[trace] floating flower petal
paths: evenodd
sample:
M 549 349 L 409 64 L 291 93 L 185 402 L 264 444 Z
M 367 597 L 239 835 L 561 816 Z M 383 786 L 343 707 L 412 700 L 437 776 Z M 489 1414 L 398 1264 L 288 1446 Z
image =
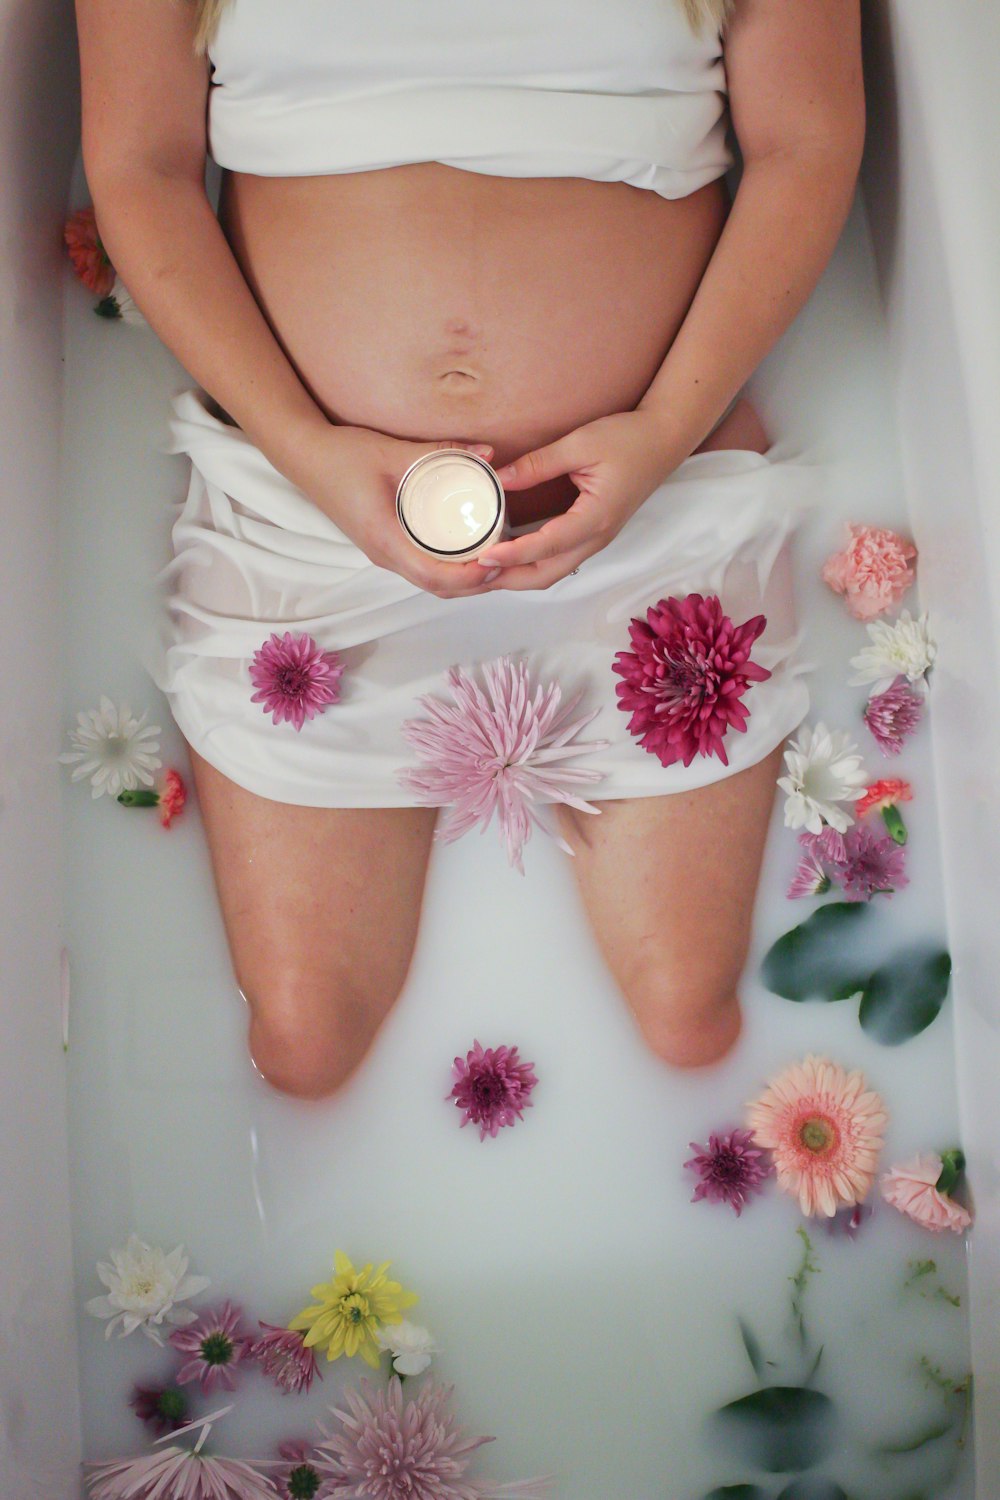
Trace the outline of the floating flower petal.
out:
M 779 1188 L 797 1198 L 804 1215 L 832 1217 L 840 1206 L 852 1206 L 866 1198 L 874 1182 L 887 1118 L 880 1096 L 868 1090 L 860 1070 L 849 1073 L 833 1062 L 811 1054 L 772 1079 L 764 1093 L 749 1105 L 748 1122 L 758 1144 L 772 1151 Z
M 750 712 L 741 700 L 753 683 L 766 680 L 773 674 L 750 659 L 751 648 L 767 624 L 762 614 L 738 626 L 723 612 L 719 598 L 692 593 L 683 598 L 667 597 L 648 609 L 646 621 L 634 618 L 628 627 L 633 650 L 617 652 L 612 670 L 625 680 L 615 686 L 619 709 L 632 715 L 627 728 L 647 751 L 657 756 L 665 767 L 681 760 L 687 768 L 696 755 L 715 755 L 725 764 L 729 764 L 723 740 L 730 728 L 745 733 Z
M 249 673 L 256 690 L 249 701 L 262 704 L 265 713 L 271 713 L 274 725 L 285 721 L 292 723 L 297 731 L 301 731 L 305 723 L 339 700 L 341 694 L 340 679 L 345 668 L 337 652 L 323 650 L 309 634 L 286 631 L 283 637 L 274 632 L 255 653 L 250 664 Z
M 845 550 L 829 557 L 822 569 L 822 578 L 835 592 L 843 594 L 848 609 L 857 619 L 868 620 L 885 613 L 899 602 L 914 580 L 914 572 L 907 564 L 917 556 L 914 545 L 891 530 L 864 525 L 849 525 L 850 540 Z
M 180 1385 L 199 1379 L 202 1391 L 209 1393 L 219 1384 L 231 1390 L 236 1386 L 235 1368 L 249 1352 L 253 1341 L 242 1327 L 242 1311 L 227 1300 L 216 1310 L 205 1311 L 195 1322 L 171 1335 L 169 1342 L 176 1349 L 191 1356 L 178 1370 L 176 1378 Z
M 318 1468 L 333 1480 L 333 1494 L 376 1500 L 512 1500 L 537 1500 L 549 1492 L 550 1481 L 540 1479 L 497 1485 L 467 1473 L 473 1453 L 493 1438 L 468 1438 L 457 1428 L 449 1407 L 451 1389 L 427 1384 L 413 1399 L 404 1400 L 401 1381 L 394 1374 L 387 1390 L 374 1391 L 367 1380 L 362 1380 L 360 1392 L 348 1388 L 343 1396 L 347 1409 L 333 1408 L 341 1430 L 327 1434 L 319 1446 Z
M 764 1183 L 773 1173 L 773 1166 L 766 1154 L 755 1142 L 751 1131 L 735 1129 L 725 1134 L 710 1134 L 707 1147 L 691 1141 L 690 1148 L 697 1154 L 683 1165 L 698 1176 L 699 1180 L 691 1201 L 727 1202 L 739 1216 L 750 1197 L 760 1192 Z
M 960 1234 L 973 1223 L 971 1214 L 947 1194 L 939 1191 L 937 1184 L 942 1175 L 943 1166 L 942 1157 L 934 1152 L 917 1156 L 884 1174 L 880 1182 L 882 1196 L 893 1207 L 933 1233 L 949 1230 Z
M 912 689 L 903 675 L 897 675 L 888 689 L 870 697 L 863 712 L 863 717 L 884 757 L 899 755 L 905 742 L 918 726 L 922 715 L 924 704 L 923 696 Z
M 471 1121 L 479 1126 L 481 1141 L 488 1135 L 495 1138 L 500 1128 L 512 1125 L 523 1116 L 523 1110 L 531 1105 L 530 1093 L 538 1081 L 533 1071 L 533 1064 L 521 1062 L 516 1046 L 483 1049 L 477 1039 L 464 1059 L 456 1057 L 453 1064 L 454 1084 L 450 1095 L 459 1109 L 464 1111 L 463 1127 Z
M 402 1323 L 402 1311 L 419 1300 L 416 1295 L 405 1291 L 399 1283 L 388 1278 L 389 1261 L 374 1268 L 370 1262 L 357 1271 L 347 1256 L 338 1250 L 335 1254 L 334 1281 L 312 1287 L 311 1292 L 318 1302 L 307 1307 L 290 1322 L 289 1329 L 305 1331 L 304 1345 L 326 1350 L 328 1360 L 359 1354 L 372 1368 L 378 1368 L 380 1351 L 375 1335 L 380 1325 Z
M 862 796 L 867 777 L 858 748 L 845 732 L 829 729 L 820 721 L 814 730 L 805 725 L 783 754 L 789 774 L 778 779 L 777 786 L 787 793 L 784 816 L 785 826 L 797 829 L 804 827 L 813 834 L 820 835 L 826 823 L 842 835 L 854 821 L 853 816 L 842 804 L 855 801 Z
M 483 666 L 485 693 L 467 672 L 453 667 L 447 677 L 453 704 L 426 695 L 419 700 L 430 717 L 404 721 L 401 732 L 423 762 L 419 768 L 400 772 L 400 779 L 424 804 L 449 808 L 434 837 L 450 843 L 478 824 L 484 829 L 495 814 L 510 863 L 523 874 L 522 851 L 534 825 L 550 835 L 566 853 L 572 853 L 542 803 L 563 803 L 588 814 L 600 811 L 576 795 L 574 787 L 604 779 L 597 769 L 566 766 L 565 761 L 608 747 L 605 740 L 571 744 L 574 736 L 595 717 L 597 710 L 572 719 L 580 694 L 561 707 L 561 690 L 557 682 L 532 688 L 528 663 L 505 656 Z
M 59 762 L 75 766 L 70 776 L 74 782 L 90 777 L 93 799 L 105 794 L 116 797 L 122 792 L 134 790 L 141 783 L 150 788 L 161 762 L 157 755 L 159 726 L 146 724 L 147 712 L 136 718 L 126 702 L 117 707 L 107 696 L 102 695 L 99 708 L 78 712 L 76 728 L 70 731 L 70 739 L 76 749 L 58 755 Z
M 929 634 L 927 613 L 913 619 L 905 609 L 893 624 L 882 621 L 874 621 L 866 626 L 872 644 L 851 659 L 851 665 L 858 670 L 849 680 L 850 685 L 872 684 L 872 695 L 878 695 L 890 689 L 901 674 L 911 683 L 920 683 L 922 692 L 926 690 L 925 678 L 936 657 L 937 645 Z
M 120 1337 L 125 1337 L 139 1328 L 158 1345 L 164 1342 L 158 1331 L 160 1326 L 186 1325 L 196 1320 L 197 1313 L 176 1305 L 199 1293 L 209 1285 L 208 1278 L 185 1275 L 188 1261 L 180 1245 L 167 1255 L 159 1248 L 151 1247 L 132 1233 L 124 1249 L 111 1249 L 111 1262 L 97 1262 L 97 1272 L 109 1295 L 93 1298 L 85 1303 L 85 1310 L 97 1317 L 110 1319 L 104 1334 L 109 1338 L 117 1325 L 121 1325 Z

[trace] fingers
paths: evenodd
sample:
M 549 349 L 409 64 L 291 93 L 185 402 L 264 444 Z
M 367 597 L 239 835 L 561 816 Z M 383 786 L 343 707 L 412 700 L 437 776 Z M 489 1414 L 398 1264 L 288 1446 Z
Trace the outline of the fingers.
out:
M 574 435 L 570 434 L 552 443 L 531 451 L 497 471 L 499 479 L 505 490 L 523 490 L 572 472 L 580 457 L 570 439 Z
M 463 451 L 471 452 L 488 460 L 494 451 L 493 445 L 488 443 L 476 443 L 457 440 L 440 440 L 425 444 L 416 444 L 425 453 L 457 449 Z
M 506 567 L 500 570 L 499 578 L 485 591 L 507 590 L 518 591 L 548 588 L 568 576 L 599 549 L 592 546 L 588 546 L 561 553 L 555 558 L 514 567 Z

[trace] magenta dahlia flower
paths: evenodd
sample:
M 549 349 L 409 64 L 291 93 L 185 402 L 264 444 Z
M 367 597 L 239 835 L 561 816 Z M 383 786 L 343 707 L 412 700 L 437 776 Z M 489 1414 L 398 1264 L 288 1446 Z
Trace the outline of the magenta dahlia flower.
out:
M 756 1145 L 751 1130 L 734 1129 L 724 1134 L 710 1134 L 707 1147 L 691 1141 L 690 1148 L 697 1154 L 683 1165 L 700 1178 L 690 1201 L 727 1202 L 740 1215 L 749 1198 L 762 1190 L 762 1185 L 774 1170 L 767 1152 Z
M 657 756 L 665 767 L 680 761 L 688 767 L 696 755 L 715 755 L 728 765 L 723 739 L 730 727 L 744 733 L 750 713 L 741 700 L 753 683 L 769 679 L 771 672 L 750 660 L 751 647 L 766 626 L 766 617 L 759 614 L 738 627 L 723 611 L 718 597 L 692 593 L 683 598 L 666 598 L 648 609 L 646 622 L 633 617 L 629 629 L 633 650 L 617 652 L 612 670 L 625 680 L 615 686 L 620 709 L 632 715 L 627 728 L 648 752 Z
M 882 754 L 887 757 L 899 754 L 906 740 L 917 728 L 921 719 L 924 703 L 923 696 L 913 690 L 904 675 L 898 675 L 890 687 L 883 692 L 870 697 L 863 712 L 863 717 Z
M 261 703 L 265 713 L 271 713 L 274 725 L 287 720 L 300 732 L 306 720 L 314 717 L 340 699 L 340 681 L 344 668 L 337 652 L 323 650 L 312 637 L 305 633 L 294 635 L 289 631 L 281 636 L 274 632 L 255 653 L 249 669 L 251 679 L 257 691 L 251 697 L 251 702 Z
M 559 835 L 544 802 L 564 803 L 589 814 L 600 811 L 574 793 L 576 785 L 602 780 L 603 773 L 595 769 L 566 766 L 565 761 L 607 747 L 607 740 L 570 744 L 574 736 L 595 717 L 597 710 L 572 719 L 580 694 L 561 706 L 561 690 L 557 682 L 532 688 L 527 662 L 506 656 L 482 666 L 486 692 L 461 668 L 452 668 L 446 677 L 455 702 L 447 703 L 428 695 L 420 699 L 430 718 L 405 720 L 400 731 L 422 760 L 420 768 L 399 772 L 401 783 L 415 792 L 423 804 L 449 808 L 434 837 L 450 843 L 479 823 L 485 829 L 495 812 L 510 863 L 523 874 L 521 852 L 534 824 L 552 837 L 568 854 L 573 851 Z
M 889 835 L 877 836 L 867 825 L 859 823 L 851 827 L 844 836 L 845 860 L 832 871 L 833 877 L 841 887 L 848 901 L 869 901 L 876 892 L 889 894 L 907 885 L 908 878 L 905 872 L 905 848 L 899 845 Z
M 467 1474 L 473 1452 L 494 1439 L 487 1437 L 468 1438 L 457 1428 L 449 1408 L 451 1389 L 426 1384 L 415 1398 L 404 1400 L 400 1378 L 393 1374 L 387 1390 L 374 1391 L 366 1379 L 361 1380 L 361 1394 L 350 1388 L 343 1393 L 348 1410 L 332 1409 L 342 1429 L 326 1436 L 318 1445 L 315 1467 L 332 1480 L 331 1492 L 338 1496 L 364 1496 L 366 1500 L 538 1500 L 549 1492 L 550 1481 L 538 1479 L 499 1485 Z
M 252 1339 L 241 1327 L 242 1311 L 227 1300 L 216 1310 L 207 1310 L 193 1323 L 171 1334 L 170 1345 L 191 1357 L 178 1368 L 176 1379 L 179 1385 L 199 1379 L 203 1392 L 209 1393 L 219 1384 L 231 1390 L 236 1387 L 235 1366 L 248 1355 L 252 1345 Z
M 488 1135 L 495 1138 L 500 1128 L 512 1125 L 523 1116 L 523 1110 L 531 1105 L 530 1093 L 537 1083 L 532 1064 L 520 1062 L 517 1047 L 482 1048 L 477 1039 L 464 1059 L 456 1056 L 453 1066 L 455 1081 L 449 1098 L 453 1099 L 457 1108 L 464 1111 L 461 1128 L 471 1121 L 479 1126 L 481 1141 Z
M 262 1373 L 270 1379 L 286 1394 L 308 1391 L 316 1374 L 322 1379 L 313 1349 L 305 1346 L 303 1333 L 258 1320 L 264 1333 L 253 1341 L 247 1357 L 255 1361 Z
M 129 1404 L 139 1419 L 159 1436 L 185 1426 L 188 1420 L 187 1396 L 176 1386 L 147 1387 L 135 1385 Z

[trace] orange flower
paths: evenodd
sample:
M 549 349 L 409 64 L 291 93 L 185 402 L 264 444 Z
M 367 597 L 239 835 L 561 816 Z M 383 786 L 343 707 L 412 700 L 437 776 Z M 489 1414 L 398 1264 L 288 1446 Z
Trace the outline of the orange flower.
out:
M 825 1058 L 809 1055 L 772 1080 L 764 1093 L 749 1105 L 748 1122 L 758 1145 L 772 1152 L 778 1188 L 797 1197 L 804 1215 L 833 1217 L 839 1207 L 861 1203 L 873 1186 L 887 1118 L 880 1096 L 867 1090 L 861 1071 L 849 1072 Z
M 172 821 L 182 810 L 186 801 L 186 789 L 182 779 L 176 770 L 168 769 L 165 776 L 163 785 L 159 791 L 160 822 L 164 828 L 169 828 Z
M 64 227 L 64 237 L 76 274 L 87 288 L 101 298 L 105 297 L 111 292 L 115 279 L 115 270 L 100 240 L 93 208 L 87 207 L 72 214 Z
M 856 814 L 860 818 L 873 809 L 881 810 L 899 803 L 912 800 L 912 790 L 910 784 L 904 780 L 896 779 L 884 779 L 869 785 L 855 807 Z

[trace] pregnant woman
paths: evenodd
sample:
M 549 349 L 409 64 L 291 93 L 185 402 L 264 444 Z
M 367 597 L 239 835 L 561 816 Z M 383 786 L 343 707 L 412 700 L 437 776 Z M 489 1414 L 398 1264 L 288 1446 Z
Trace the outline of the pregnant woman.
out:
M 601 775 L 573 789 L 593 810 L 550 799 L 596 938 L 649 1046 L 676 1067 L 706 1066 L 723 1056 L 740 1034 L 739 988 L 781 743 L 806 714 L 808 698 L 795 666 L 785 544 L 816 476 L 773 444 L 741 388 L 808 298 L 830 257 L 851 204 L 865 133 L 857 0 L 271 0 L 77 0 L 83 83 L 84 160 L 103 242 L 135 300 L 199 386 L 174 400 L 174 449 L 190 457 L 190 484 L 165 570 L 164 649 L 155 674 L 188 743 L 234 969 L 250 1011 L 250 1055 L 274 1088 L 312 1099 L 334 1092 L 364 1058 L 409 969 L 437 809 L 412 779 L 417 757 L 401 726 L 453 700 L 448 674 L 454 666 L 485 690 L 503 657 L 541 687 L 556 682 L 595 747 L 567 763 Z M 511 533 L 471 561 L 436 560 L 412 545 L 394 513 L 397 482 L 417 456 L 451 446 L 487 457 L 506 488 Z M 273 714 L 257 690 L 267 663 L 293 695 L 313 671 L 322 681 L 296 719 Z M 206 154 L 223 169 L 218 213 L 205 190 Z M 731 203 L 724 180 L 736 142 L 744 169 Z M 499 744 L 479 775 L 514 775 Z M 655 609 L 659 633 L 630 625 Z

